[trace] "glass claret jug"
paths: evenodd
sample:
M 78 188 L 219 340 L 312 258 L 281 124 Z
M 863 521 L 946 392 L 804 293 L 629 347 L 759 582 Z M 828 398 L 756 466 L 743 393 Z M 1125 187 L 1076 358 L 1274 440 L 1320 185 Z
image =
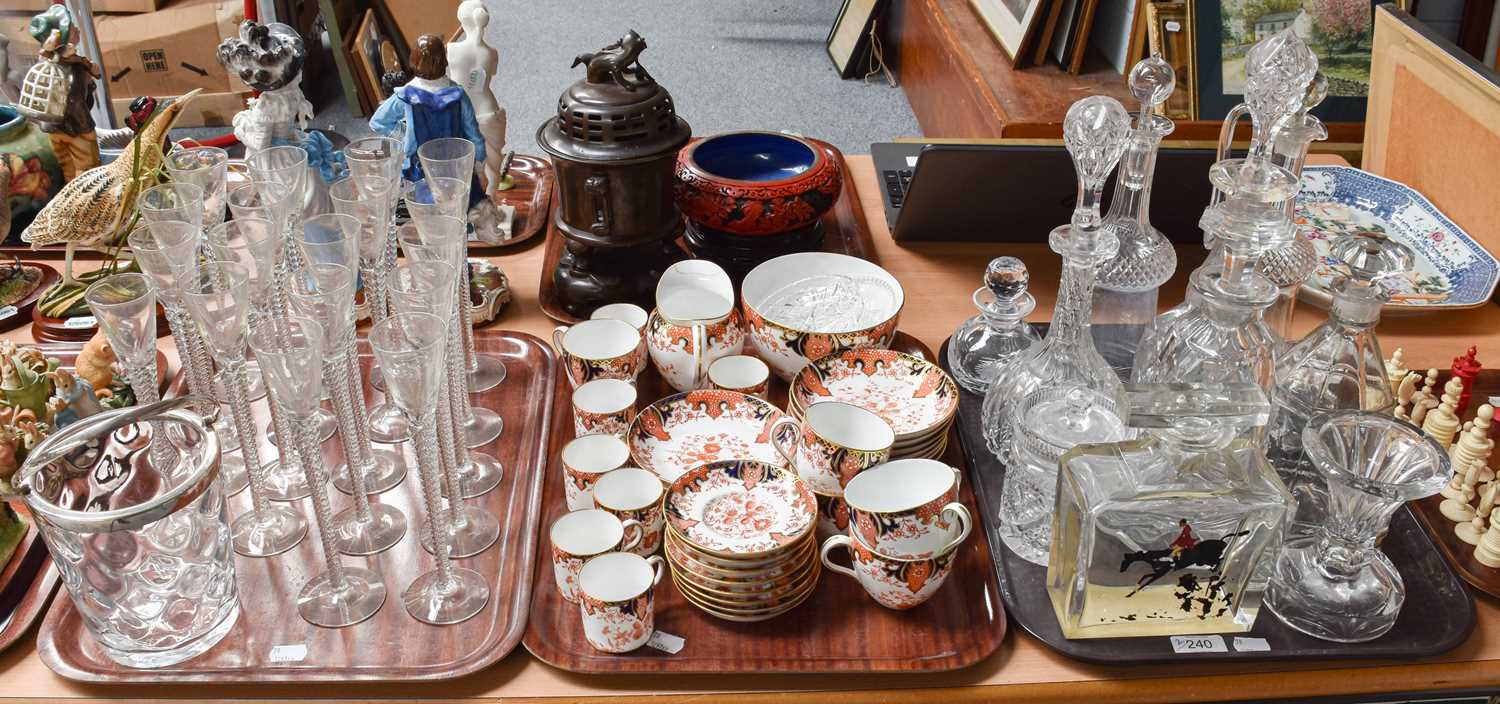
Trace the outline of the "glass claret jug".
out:
M 1078 446 L 1061 458 L 1051 556 L 1046 583 L 1061 629 L 1067 638 L 1119 637 L 1247 631 L 1257 618 L 1269 565 L 1279 544 L 1292 499 L 1259 449 L 1241 439 L 1250 428 L 1266 423 L 1271 406 L 1258 385 L 1241 383 L 1222 385 L 1132 385 L 1128 391 L 1130 425 L 1143 433 L 1136 441 Z
M 1253 129 L 1251 148 L 1245 159 L 1223 159 L 1210 168 L 1210 179 L 1226 199 L 1207 208 L 1199 224 L 1217 242 L 1216 255 L 1192 275 L 1185 303 L 1160 316 L 1143 338 L 1135 355 L 1132 380 L 1137 383 L 1255 383 L 1270 393 L 1276 352 L 1275 340 L 1262 319 L 1263 311 L 1276 302 L 1277 287 L 1255 268 L 1261 255 L 1292 240 L 1295 229 L 1284 205 L 1297 194 L 1298 179 L 1290 170 L 1272 163 L 1273 145 L 1301 106 L 1306 87 L 1316 71 L 1316 57 L 1290 29 L 1257 43 L 1246 58 L 1247 100 Z
M 1123 380 L 1129 378 L 1132 359 L 1140 338 L 1157 314 L 1158 290 L 1175 272 L 1177 259 L 1173 245 L 1149 222 L 1150 196 L 1155 163 L 1161 140 L 1175 128 L 1171 120 L 1156 113 L 1156 108 L 1172 94 L 1176 79 L 1171 66 L 1155 55 L 1138 62 L 1129 73 L 1128 87 L 1140 106 L 1130 138 L 1118 168 L 1113 202 L 1102 224 L 1118 238 L 1118 252 L 1100 266 L 1094 298 L 1092 333 L 1098 348 Z
M 966 320 L 954 333 L 948 349 L 949 366 L 957 383 L 974 393 L 984 393 L 1009 363 L 1042 338 L 1024 318 L 1037 306 L 1035 300 L 1027 290 L 1029 274 L 1023 262 L 1018 258 L 1006 256 L 993 259 L 988 265 L 984 277 L 984 286 L 974 292 L 972 300 L 981 313 Z

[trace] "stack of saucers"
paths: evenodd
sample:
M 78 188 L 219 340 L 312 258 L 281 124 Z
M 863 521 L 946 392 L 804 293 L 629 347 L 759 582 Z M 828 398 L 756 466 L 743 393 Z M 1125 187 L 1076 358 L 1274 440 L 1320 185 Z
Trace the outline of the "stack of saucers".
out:
M 808 365 L 794 378 L 790 387 L 788 411 L 800 419 L 806 407 L 822 401 L 839 401 L 866 408 L 885 419 L 896 433 L 891 459 L 921 458 L 938 459 L 946 452 L 949 429 L 956 416 L 959 397 L 957 385 L 947 373 L 936 365 L 914 356 L 890 350 L 861 348 L 830 355 Z
M 814 494 L 792 470 L 753 460 L 724 460 L 696 467 L 674 480 L 663 499 L 666 521 L 665 551 L 677 589 L 687 601 L 714 617 L 737 622 L 763 621 L 786 613 L 807 599 L 815 588 L 821 571 L 814 531 L 816 512 Z

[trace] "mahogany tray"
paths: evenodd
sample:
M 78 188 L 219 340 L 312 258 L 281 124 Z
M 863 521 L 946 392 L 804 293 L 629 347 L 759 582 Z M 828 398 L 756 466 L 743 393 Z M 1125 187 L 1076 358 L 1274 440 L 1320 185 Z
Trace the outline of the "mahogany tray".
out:
M 1290 629 L 1266 609 L 1260 612 L 1250 632 L 1223 635 L 1227 652 L 1176 653 L 1169 637 L 1103 638 L 1070 640 L 1063 637 L 1045 587 L 1046 568 L 1025 561 L 1006 548 L 998 534 L 998 518 L 1005 468 L 987 448 L 980 424 L 982 396 L 963 389 L 956 426 L 963 455 L 972 472 L 983 532 L 989 536 L 995 574 L 999 575 L 1006 610 L 1023 630 L 1057 652 L 1080 661 L 1112 665 L 1230 661 L 1238 662 L 1305 659 L 1417 658 L 1443 653 L 1463 643 L 1477 626 L 1474 600 L 1406 510 L 1397 511 L 1381 547 L 1398 567 L 1407 589 L 1407 600 L 1393 630 L 1371 642 L 1346 644 L 1323 641 Z M 1234 638 L 1264 639 L 1241 649 Z M 947 341 L 941 351 L 942 367 L 947 368 Z
M 0 651 L 9 648 L 35 624 L 59 583 L 60 575 L 53 566 L 45 543 L 40 536 L 40 532 L 33 523 L 12 558 L 0 572 Z M 82 343 L 42 343 L 36 346 L 46 357 L 58 359 L 61 368 L 72 369 L 82 348 Z M 157 356 L 159 384 L 165 387 L 167 368 L 167 358 L 158 350 Z M 29 512 L 22 501 L 9 502 L 19 516 L 30 522 Z
M 1428 533 L 1446 561 L 1462 579 L 1474 588 L 1491 596 L 1500 597 L 1500 569 L 1490 567 L 1473 559 L 1474 547 L 1458 539 L 1453 529 L 1455 524 L 1440 513 L 1439 507 L 1443 499 L 1441 495 L 1408 503 L 1408 507 Z M 1465 420 L 1470 419 L 1479 405 L 1500 394 L 1500 370 L 1482 370 L 1471 391 L 1471 400 Z M 1440 382 L 1446 382 L 1451 375 L 1444 373 Z
M 548 228 L 554 173 L 551 163 L 542 157 L 518 154 L 512 158 L 509 172 L 515 185 L 507 191 L 490 191 L 490 198 L 497 204 L 508 204 L 516 207 L 512 229 L 513 237 L 500 244 L 471 242 L 467 250 L 472 254 L 487 255 L 513 248 L 529 241 Z
M 550 665 L 579 673 L 857 672 L 931 672 L 964 668 L 988 657 L 997 649 L 1007 630 L 995 576 L 989 565 L 988 537 L 976 530 L 964 546 L 954 573 L 930 601 L 910 611 L 898 612 L 878 606 L 853 579 L 824 570 L 813 597 L 784 616 L 758 623 L 732 623 L 709 616 L 684 600 L 667 574 L 655 591 L 656 629 L 685 639 L 685 646 L 674 655 L 647 646 L 626 654 L 608 654 L 593 649 L 584 638 L 578 606 L 563 600 L 556 589 L 550 560 L 544 558 L 534 567 L 532 608 L 523 642 L 528 651 Z M 547 527 L 566 510 L 560 470 L 547 471 L 538 552 L 550 556 Z M 557 457 L 561 447 L 574 437 L 566 377 L 560 373 L 549 458 Z M 651 367 L 640 378 L 641 399 L 656 400 L 668 390 Z M 932 359 L 930 351 L 913 338 L 899 334 L 893 348 Z M 773 379 L 771 401 L 785 406 L 786 385 Z M 971 507 L 977 505 L 965 479 L 962 500 Z
M 878 263 L 875 248 L 854 182 L 854 178 L 841 151 L 831 144 L 811 138 L 811 142 L 821 147 L 840 167 L 842 178 L 842 190 L 838 201 L 820 220 L 824 235 L 821 251 L 850 255 Z M 550 274 L 558 268 L 563 248 L 563 236 L 548 217 L 547 234 L 539 293 L 539 301 L 542 311 L 550 318 L 568 324 L 579 322 L 580 318 L 567 313 L 561 306 Z
M 406 536 L 390 550 L 368 558 L 344 557 L 345 564 L 366 566 L 386 576 L 388 600 L 372 619 L 345 629 L 322 629 L 299 619 L 292 602 L 308 576 L 324 570 L 317 539 L 311 535 L 290 552 L 270 559 L 236 558 L 242 612 L 235 626 L 219 644 L 199 657 L 162 669 L 138 670 L 121 666 L 103 656 L 66 594 L 55 600 L 38 634 L 37 649 L 42 661 L 65 679 L 101 683 L 209 683 L 445 680 L 484 670 L 510 652 L 520 640 L 530 596 L 532 568 L 536 558 L 537 516 L 556 385 L 555 357 L 543 341 L 521 332 L 477 331 L 474 339 L 479 352 L 501 357 L 510 373 L 506 382 L 477 396 L 476 404 L 500 411 L 506 424 L 501 437 L 480 449 L 502 460 L 507 474 L 497 489 L 475 500 L 502 520 L 500 542 L 479 555 L 458 562 L 491 578 L 491 600 L 477 616 L 460 624 L 438 627 L 411 619 L 401 604 L 400 594 L 415 577 L 433 567 L 433 559 L 418 545 L 417 534 L 423 512 L 411 443 L 400 446 L 411 468 L 406 480 L 378 498 L 401 509 L 410 523 Z M 324 459 L 332 466 L 343 460 L 341 444 L 337 435 L 323 444 Z M 248 490 L 230 499 L 231 515 L 247 510 L 250 500 Z M 258 428 L 270 419 L 264 400 L 252 404 Z M 350 505 L 348 496 L 330 489 L 335 513 Z M 366 346 L 361 352 L 362 369 L 367 373 L 373 361 Z M 274 457 L 274 449 L 260 436 L 261 457 Z M 311 501 L 305 499 L 297 503 L 312 521 Z M 366 398 L 377 398 L 366 382 Z

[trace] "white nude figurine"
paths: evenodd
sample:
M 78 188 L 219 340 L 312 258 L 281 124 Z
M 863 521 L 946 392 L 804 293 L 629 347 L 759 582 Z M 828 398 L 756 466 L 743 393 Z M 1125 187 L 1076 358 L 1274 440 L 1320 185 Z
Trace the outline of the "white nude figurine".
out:
M 489 22 L 489 15 L 481 0 L 465 0 L 458 6 L 457 15 L 462 31 L 461 36 L 448 45 L 448 78 L 463 88 L 472 105 L 479 132 L 485 144 L 485 157 L 479 177 L 486 194 L 511 188 L 513 183 L 509 176 L 502 177 L 506 138 L 506 111 L 497 103 L 489 82 L 497 74 L 499 57 L 497 50 L 484 42 L 484 32 Z M 510 205 L 494 205 L 488 197 L 476 204 L 469 216 L 477 238 L 488 243 L 499 243 L 511 238 L 515 208 Z

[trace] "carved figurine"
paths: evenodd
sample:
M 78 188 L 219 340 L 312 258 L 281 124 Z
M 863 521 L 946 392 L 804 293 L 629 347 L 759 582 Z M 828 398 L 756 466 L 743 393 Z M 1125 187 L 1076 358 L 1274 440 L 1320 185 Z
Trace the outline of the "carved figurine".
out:
M 76 247 L 97 245 L 124 234 L 120 232 L 134 212 L 136 198 L 140 192 L 156 183 L 156 176 L 164 158 L 164 139 L 183 109 L 202 89 L 194 89 L 158 111 L 126 147 L 119 158 L 107 165 L 92 168 L 66 183 L 56 196 L 44 207 L 22 234 L 23 241 L 30 243 L 33 249 L 60 242 L 66 244 L 65 267 L 59 289 L 78 288 L 71 267 Z
M 639 56 L 648 46 L 643 37 L 631 29 L 619 40 L 603 48 L 597 52 L 583 53 L 576 56 L 571 66 L 586 65 L 587 79 L 589 83 L 603 83 L 611 80 L 620 86 L 631 90 L 655 81 L 639 62 Z M 627 73 L 633 75 L 634 79 L 627 77 Z
M 65 181 L 72 181 L 75 177 L 99 165 L 99 154 L 91 108 L 94 104 L 96 88 L 94 81 L 102 75 L 99 67 L 76 51 L 79 32 L 75 19 L 65 5 L 54 5 L 32 19 L 27 30 L 41 45 L 38 62 L 27 72 L 18 106 L 48 136 Z
M 1394 350 L 1391 358 L 1385 361 L 1385 372 L 1393 393 L 1396 393 L 1401 383 L 1408 373 L 1408 369 L 1404 362 L 1404 349 L 1399 347 Z

